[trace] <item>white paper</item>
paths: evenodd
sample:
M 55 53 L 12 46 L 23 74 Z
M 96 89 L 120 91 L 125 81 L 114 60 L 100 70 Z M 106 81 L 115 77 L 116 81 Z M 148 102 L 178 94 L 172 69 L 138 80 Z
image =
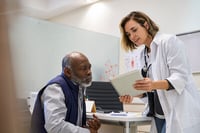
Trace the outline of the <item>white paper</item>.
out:
M 146 91 L 137 90 L 133 88 L 133 85 L 137 79 L 138 80 L 143 79 L 142 74 L 141 76 L 141 71 L 137 69 L 138 70 L 134 70 L 130 72 L 119 75 L 112 79 L 111 78 L 111 82 L 113 86 L 116 90 L 120 96 L 127 95 L 136 96 L 145 92 Z

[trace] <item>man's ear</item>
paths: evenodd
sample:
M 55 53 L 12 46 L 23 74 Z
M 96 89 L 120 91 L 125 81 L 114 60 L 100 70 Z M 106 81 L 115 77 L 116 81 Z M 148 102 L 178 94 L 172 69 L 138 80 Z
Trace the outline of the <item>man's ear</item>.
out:
M 149 26 L 147 22 L 145 20 L 145 23 L 143 24 L 147 31 L 149 28 Z
M 67 67 L 65 67 L 64 70 L 64 74 L 69 78 L 71 78 L 71 69 L 70 69 Z

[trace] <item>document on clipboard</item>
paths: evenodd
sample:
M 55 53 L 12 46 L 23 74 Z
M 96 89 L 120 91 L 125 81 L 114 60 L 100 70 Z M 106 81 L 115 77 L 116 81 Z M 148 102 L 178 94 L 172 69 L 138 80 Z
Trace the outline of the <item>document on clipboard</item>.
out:
M 141 94 L 145 92 L 147 91 L 138 90 L 134 89 L 133 86 L 134 82 L 137 80 L 143 79 L 142 75 L 141 74 L 141 70 L 137 70 L 139 69 L 135 70 L 134 70 L 127 73 L 121 74 L 111 79 L 111 83 L 120 96 L 127 95 L 136 96 Z

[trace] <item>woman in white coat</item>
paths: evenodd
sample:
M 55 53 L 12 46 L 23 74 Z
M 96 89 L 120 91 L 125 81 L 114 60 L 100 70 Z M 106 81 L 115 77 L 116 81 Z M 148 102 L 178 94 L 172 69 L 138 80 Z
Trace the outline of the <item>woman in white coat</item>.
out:
M 146 116 L 150 116 L 153 118 L 151 132 L 154 133 L 200 133 L 200 98 L 199 93 L 195 85 L 185 51 L 183 42 L 178 39 L 175 35 L 165 34 L 160 33 L 157 25 L 145 14 L 137 11 L 133 11 L 123 18 L 120 24 L 120 28 L 122 36 L 122 41 L 121 39 L 122 47 L 127 51 L 132 51 L 141 45 L 145 45 L 145 46 L 141 53 L 140 59 L 142 68 L 141 69 L 142 74 L 145 78 L 143 80 L 139 80 L 133 83 L 133 88 L 139 90 L 144 90 L 148 92 L 142 96 L 147 96 L 149 105 L 149 112 Z M 120 101 L 126 103 L 131 102 L 133 96 L 120 96 Z

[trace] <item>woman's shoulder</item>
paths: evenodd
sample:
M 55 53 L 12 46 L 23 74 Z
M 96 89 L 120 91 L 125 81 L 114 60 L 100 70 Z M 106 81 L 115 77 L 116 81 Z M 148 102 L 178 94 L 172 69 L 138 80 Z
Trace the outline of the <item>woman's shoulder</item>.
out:
M 156 34 L 155 39 L 154 39 L 156 43 L 161 45 L 164 44 L 162 45 L 170 43 L 171 44 L 172 43 L 174 43 L 181 40 L 179 39 L 178 38 L 175 34 L 160 33 L 160 32 Z
M 181 45 L 184 43 L 174 34 L 159 33 L 159 37 L 157 38 L 159 38 L 157 42 L 161 49 L 162 48 L 166 50 L 170 50 L 175 51 L 184 45 Z
M 158 32 L 155 37 L 159 39 L 157 40 L 167 40 L 165 41 L 172 39 L 176 39 L 177 38 L 175 34 L 170 34 Z

